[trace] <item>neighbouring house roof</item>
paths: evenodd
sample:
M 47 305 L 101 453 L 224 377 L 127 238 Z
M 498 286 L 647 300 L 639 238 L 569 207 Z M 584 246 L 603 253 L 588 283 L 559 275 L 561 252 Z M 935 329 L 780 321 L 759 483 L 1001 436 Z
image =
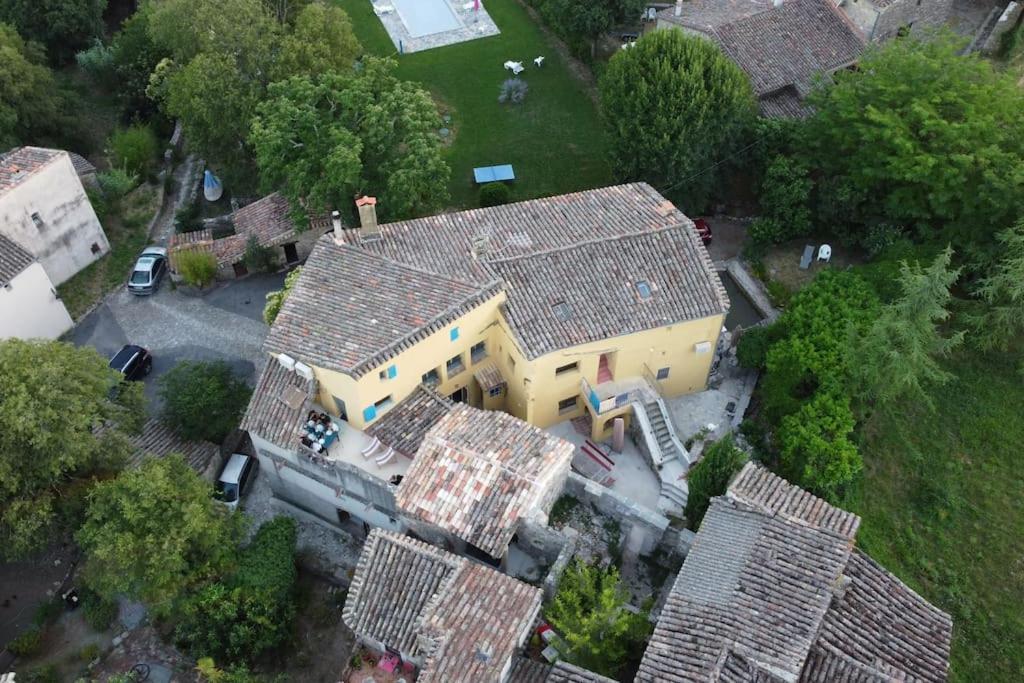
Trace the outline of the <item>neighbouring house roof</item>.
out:
M 358 378 L 500 293 L 499 282 L 478 285 L 395 261 L 353 246 L 335 244 L 329 235 L 318 241 L 278 315 L 265 342 L 265 348 L 271 352 L 285 352 L 318 367 L 339 371 Z
M 748 75 L 764 116 L 803 117 L 811 111 L 801 102 L 819 74 L 828 74 L 856 63 L 867 42 L 862 34 L 830 0 L 785 0 L 776 7 L 771 1 L 757 2 L 750 0 L 710 1 L 686 2 L 681 16 L 676 17 L 672 7 L 659 13 L 660 19 L 709 35 Z
M 452 409 L 453 403 L 432 389 L 423 385 L 418 385 L 412 393 L 393 407 L 366 429 L 366 433 L 411 459 L 415 456 L 427 432 Z
M 0 194 L 14 187 L 37 171 L 67 152 L 59 150 L 26 146 L 13 149 L 4 154 L 0 154 Z
M 68 152 L 69 156 L 76 172 L 79 177 L 84 177 L 90 175 L 95 174 L 97 170 L 95 166 L 87 159 L 83 156 L 74 152 Z
M 575 447 L 571 443 L 547 433 L 506 413 L 480 410 L 458 403 L 427 433 L 411 465 L 398 488 L 395 501 L 404 513 L 444 529 L 494 557 L 503 557 L 521 518 L 539 509 L 554 487 L 562 487 Z
M 233 215 L 233 222 L 236 233 L 247 240 L 254 235 L 262 246 L 279 246 L 295 239 L 295 227 L 290 217 L 288 199 L 276 192 L 238 209 Z
M 514 661 L 506 683 L 615 683 L 614 680 L 563 661 L 559 661 L 552 665 L 547 663 L 529 659 L 525 657 L 517 657 Z
M 379 239 L 365 240 L 355 231 L 346 231 L 346 239 L 356 247 L 414 267 L 480 285 L 502 279 L 507 296 L 506 316 L 528 359 L 557 349 L 659 326 L 725 312 L 730 304 L 709 256 L 695 234 L 692 221 L 646 183 L 634 183 L 499 206 L 446 214 L 382 225 Z M 649 305 L 637 306 L 622 293 L 647 275 L 663 288 Z M 562 301 L 580 311 L 575 320 L 559 321 L 552 307 Z
M 474 377 L 482 390 L 487 391 L 505 385 L 506 381 L 497 365 L 492 361 L 488 361 L 474 368 Z
M 380 529 L 373 529 L 363 547 L 348 593 L 343 612 L 344 621 L 357 635 L 370 638 L 423 661 L 418 682 L 460 680 L 487 681 L 498 680 L 506 664 L 518 650 L 521 636 L 530 629 L 540 610 L 542 591 L 492 569 L 414 539 Z
M 641 664 L 636 681 L 675 680 L 854 682 L 900 680 L 945 681 L 947 676 L 952 624 L 948 617 L 853 547 L 859 518 L 817 499 L 756 465 L 748 463 L 724 496 L 713 499 L 685 562 L 673 586 Z
M 268 358 L 257 382 L 245 414 L 239 427 L 289 451 L 294 451 L 298 440 L 298 429 L 305 420 L 316 392 L 316 381 L 306 379 L 282 366 L 275 358 Z
M 583 243 L 534 255 L 490 262 L 507 286 L 509 295 L 504 314 L 510 326 L 531 358 L 564 348 L 719 314 L 728 308 L 728 299 L 717 276 L 710 275 L 714 269 L 707 251 L 698 247 L 698 237 L 692 229 L 680 227 Z
M 35 262 L 34 256 L 13 240 L 0 233 L 0 287 L 6 286 L 17 276 Z
M 129 462 L 133 466 L 141 465 L 143 461 L 149 458 L 163 458 L 173 454 L 180 454 L 192 468 L 201 473 L 205 472 L 218 454 L 219 450 L 216 444 L 206 441 L 192 441 L 184 439 L 175 430 L 156 419 L 150 419 L 144 424 L 141 433 L 132 437 L 132 441 L 135 451 Z

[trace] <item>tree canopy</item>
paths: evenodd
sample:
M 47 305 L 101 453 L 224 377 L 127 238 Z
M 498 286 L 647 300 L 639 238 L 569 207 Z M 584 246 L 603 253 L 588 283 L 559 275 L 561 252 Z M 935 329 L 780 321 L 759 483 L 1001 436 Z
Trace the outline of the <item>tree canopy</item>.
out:
M 690 471 L 687 477 L 688 493 L 685 514 L 691 528 L 696 529 L 700 524 L 713 497 L 723 495 L 732 476 L 742 468 L 747 459 L 747 455 L 736 447 L 730 434 L 706 448 L 702 458 Z
M 222 361 L 203 362 L 199 361 L 182 361 L 159 379 L 159 391 L 164 404 L 163 419 L 178 430 L 183 437 L 194 440 L 203 439 L 219 443 L 238 425 L 252 391 L 244 380 L 235 374 L 230 365 Z
M 607 128 L 613 168 L 619 178 L 625 180 L 646 180 L 657 187 L 674 186 L 689 206 L 699 207 L 707 201 L 718 176 L 712 166 L 733 151 L 755 118 L 756 104 L 747 76 L 711 41 L 678 31 L 667 30 L 648 33 L 631 48 L 617 53 L 610 61 L 600 83 L 601 105 Z
M 961 250 L 991 247 L 996 232 L 1013 223 L 1024 210 L 1024 93 L 1010 74 L 996 71 L 990 62 L 975 56 L 960 56 L 961 42 L 947 34 L 920 39 L 910 37 L 870 48 L 862 57 L 858 69 L 836 72 L 834 84 L 824 84 L 807 99 L 818 111 L 807 123 L 805 132 L 808 152 L 821 177 L 829 179 L 821 188 L 822 201 L 840 206 L 832 214 L 856 233 L 879 221 L 904 225 L 926 238 L 938 233 Z
M 38 44 L 24 41 L 16 30 L 8 24 L 0 23 L 0 149 L 6 149 L 53 132 L 59 127 L 62 105 L 62 99 L 51 71 L 45 64 L 45 54 Z
M 1007 350 L 1010 344 L 1024 332 L 1024 219 L 998 234 L 997 240 L 1001 257 L 980 281 L 975 292 L 984 305 L 980 314 L 971 315 L 969 321 L 972 327 L 972 341 L 981 348 Z
M 63 63 L 72 59 L 76 52 L 91 45 L 93 41 L 102 35 L 103 27 L 102 17 L 107 5 L 107 0 L 0 0 L 0 21 L 13 25 L 22 36 L 45 46 L 50 57 L 57 63 Z
M 283 37 L 273 70 L 274 80 L 281 80 L 293 76 L 307 76 L 314 77 L 318 74 L 331 71 L 343 73 L 351 70 L 356 59 L 360 55 L 362 48 L 355 36 L 349 17 L 341 8 L 334 5 L 315 3 L 307 6 L 297 13 L 292 30 Z
M 393 77 L 394 61 L 368 57 L 360 70 L 347 74 L 328 72 L 316 78 L 297 77 L 271 85 L 268 100 L 260 104 L 251 137 L 264 188 L 281 188 L 301 222 L 308 212 L 317 213 L 350 206 L 353 195 L 371 191 L 379 197 L 382 216 L 389 219 L 402 218 L 440 208 L 446 200 L 450 170 L 442 155 L 441 140 L 437 133 L 442 121 L 431 96 L 419 86 Z
M 779 427 L 777 436 L 782 470 L 787 478 L 815 494 L 834 501 L 842 490 L 862 469 L 862 458 L 851 438 L 855 422 L 848 398 L 838 390 L 828 388 L 817 392 L 794 413 L 783 418 Z
M 545 616 L 562 638 L 556 645 L 568 661 L 587 669 L 609 677 L 617 677 L 638 645 L 644 642 L 652 628 L 645 609 L 635 613 L 624 608 L 629 598 L 620 581 L 619 571 L 613 567 L 603 568 L 586 564 L 578 559 L 563 573 L 557 592 L 545 611 Z
M 199 477 L 179 455 L 147 460 L 140 468 L 123 471 L 116 479 L 98 484 L 90 496 L 85 522 L 76 538 L 88 554 L 84 569 L 86 583 L 101 595 L 109 597 L 122 594 L 147 601 L 158 613 L 168 614 L 177 599 L 233 568 L 244 519 L 214 499 L 209 484 Z
M 851 364 L 853 390 L 863 403 L 871 403 L 878 407 L 891 407 L 898 399 L 932 407 L 930 389 L 951 379 L 951 375 L 940 366 L 936 359 L 948 355 L 963 339 L 963 331 L 946 336 L 940 326 L 949 319 L 950 287 L 957 280 L 960 270 L 951 268 L 952 250 L 947 248 L 927 267 L 903 262 L 900 267 L 899 281 L 901 294 L 894 302 L 883 307 L 864 335 L 855 338 Z
M 10 339 L 0 342 L 0 553 L 9 557 L 20 557 L 48 543 L 48 530 L 53 526 L 62 488 L 73 477 L 101 469 L 118 468 L 132 451 L 127 434 L 138 429 L 144 417 L 141 390 L 137 384 L 126 384 L 119 390 L 120 377 L 94 349 L 77 348 L 67 343 Z

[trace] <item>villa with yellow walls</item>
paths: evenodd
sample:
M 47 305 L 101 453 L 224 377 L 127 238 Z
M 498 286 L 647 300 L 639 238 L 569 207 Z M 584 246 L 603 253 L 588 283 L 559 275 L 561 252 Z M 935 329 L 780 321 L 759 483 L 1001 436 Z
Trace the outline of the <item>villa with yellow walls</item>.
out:
M 272 328 L 265 349 L 307 366 L 316 378 L 319 402 L 358 429 L 367 428 L 422 383 L 455 401 L 507 412 L 543 429 L 563 420 L 589 416 L 593 438 L 604 439 L 615 417 L 629 417 L 631 396 L 642 389 L 668 398 L 705 388 L 728 301 L 708 255 L 688 218 L 646 184 L 630 184 L 498 207 L 461 212 L 377 226 L 373 200 L 360 201 L 361 228 L 346 231 L 336 220 L 334 232 L 321 237 Z

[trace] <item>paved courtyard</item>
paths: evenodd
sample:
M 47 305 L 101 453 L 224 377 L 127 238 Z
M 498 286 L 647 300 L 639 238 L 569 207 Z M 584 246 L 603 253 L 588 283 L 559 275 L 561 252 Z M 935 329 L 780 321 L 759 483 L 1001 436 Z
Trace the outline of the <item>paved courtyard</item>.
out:
M 262 356 L 260 348 L 268 329 L 261 319 L 266 293 L 282 288 L 284 274 L 255 276 L 226 283 L 200 297 L 187 296 L 171 289 L 169 281 L 165 280 L 157 294 L 149 297 L 136 297 L 123 290 L 116 292 L 78 324 L 68 335 L 73 344 L 94 346 L 103 357 L 110 357 L 125 344 L 139 344 L 150 350 L 154 358 L 154 371 L 145 380 L 145 393 L 150 402 L 150 413 L 156 413 L 160 407 L 157 395 L 157 378 L 182 360 L 225 360 L 253 385 L 257 366 Z

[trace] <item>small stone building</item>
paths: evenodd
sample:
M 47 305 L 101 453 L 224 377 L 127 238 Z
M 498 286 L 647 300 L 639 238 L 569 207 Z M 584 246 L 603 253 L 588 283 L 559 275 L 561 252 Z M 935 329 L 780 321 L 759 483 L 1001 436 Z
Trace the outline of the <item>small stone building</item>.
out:
M 877 43 L 904 35 L 938 28 L 946 24 L 950 16 L 953 0 L 840 0 L 839 7 L 859 29 L 868 41 Z

